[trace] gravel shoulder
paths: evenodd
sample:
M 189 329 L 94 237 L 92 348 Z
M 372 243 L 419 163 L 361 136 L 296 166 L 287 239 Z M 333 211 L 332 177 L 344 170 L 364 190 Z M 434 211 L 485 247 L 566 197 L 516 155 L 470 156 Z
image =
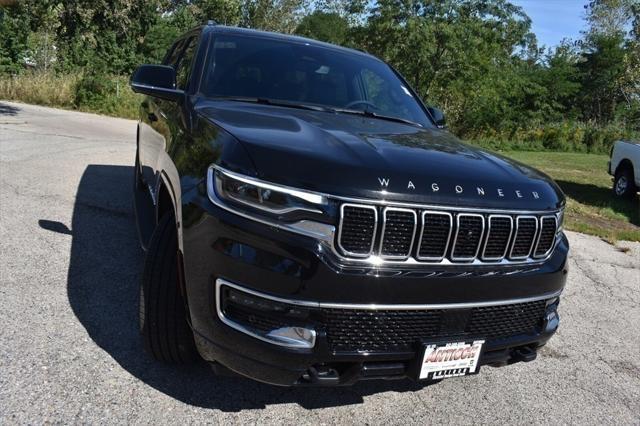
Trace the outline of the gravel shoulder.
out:
M 367 382 L 345 389 L 292 389 L 272 387 L 241 378 L 217 377 L 205 365 L 183 368 L 159 365 L 144 355 L 137 328 L 137 285 L 142 263 L 131 207 L 131 175 L 135 152 L 135 122 L 131 121 L 0 101 L 0 344 L 0 424 L 59 422 L 64 423 L 301 423 L 346 424 L 516 423 L 639 424 L 640 416 L 640 243 L 619 242 L 615 247 L 595 237 L 569 232 L 571 251 L 569 280 L 560 305 L 561 329 L 533 362 L 499 369 L 483 368 L 479 375 L 424 387 L 407 382 Z

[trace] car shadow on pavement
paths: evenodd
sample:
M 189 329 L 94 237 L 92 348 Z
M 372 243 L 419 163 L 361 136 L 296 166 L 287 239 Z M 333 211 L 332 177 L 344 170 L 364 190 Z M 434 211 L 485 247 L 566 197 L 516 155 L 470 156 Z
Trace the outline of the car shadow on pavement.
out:
M 616 197 L 611 188 L 606 188 L 592 184 L 572 182 L 561 180 L 556 181 L 566 195 L 583 204 L 596 207 L 604 208 L 608 208 L 621 215 L 625 216 L 632 225 L 640 226 L 640 200 L 637 196 L 630 199 L 624 199 Z
M 72 239 L 68 277 L 68 298 L 73 311 L 93 341 L 132 375 L 152 387 L 187 404 L 226 411 L 262 408 L 273 404 L 296 403 L 305 408 L 328 407 L 362 403 L 364 396 L 386 391 L 404 392 L 417 390 L 425 386 L 408 381 L 373 381 L 360 383 L 352 387 L 334 388 L 283 388 L 262 384 L 245 378 L 216 376 L 210 367 L 204 363 L 188 367 L 164 365 L 154 361 L 144 352 L 138 329 L 138 280 L 142 269 L 143 253 L 138 242 L 132 208 L 132 179 L 133 167 L 98 165 L 89 165 L 82 176 L 76 196 L 71 228 L 46 220 L 40 220 L 40 226 L 53 232 L 71 233 Z
M 16 107 L 0 102 L 0 115 L 4 115 L 13 116 L 17 115 L 20 110 L 20 108 Z

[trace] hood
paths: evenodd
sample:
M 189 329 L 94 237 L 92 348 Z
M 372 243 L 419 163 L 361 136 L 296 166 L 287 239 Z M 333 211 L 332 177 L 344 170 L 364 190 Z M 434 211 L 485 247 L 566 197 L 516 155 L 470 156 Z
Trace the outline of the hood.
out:
M 367 117 L 227 101 L 202 101 L 196 107 L 199 113 L 237 138 L 249 153 L 259 178 L 276 183 L 346 197 L 382 199 L 390 201 L 489 208 L 542 210 L 559 208 L 564 202 L 562 192 L 549 177 L 538 171 L 510 159 L 464 144 L 448 132 L 434 128 L 424 128 Z

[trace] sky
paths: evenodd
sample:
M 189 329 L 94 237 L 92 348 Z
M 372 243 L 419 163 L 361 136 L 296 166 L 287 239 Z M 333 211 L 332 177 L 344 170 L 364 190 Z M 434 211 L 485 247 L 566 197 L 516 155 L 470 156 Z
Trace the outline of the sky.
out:
M 511 2 L 523 8 L 532 21 L 532 31 L 536 34 L 539 46 L 545 45 L 550 48 L 557 45 L 565 38 L 577 39 L 581 37 L 580 31 L 585 29 L 586 24 L 584 20 L 585 12 L 584 6 L 589 0 L 511 0 Z

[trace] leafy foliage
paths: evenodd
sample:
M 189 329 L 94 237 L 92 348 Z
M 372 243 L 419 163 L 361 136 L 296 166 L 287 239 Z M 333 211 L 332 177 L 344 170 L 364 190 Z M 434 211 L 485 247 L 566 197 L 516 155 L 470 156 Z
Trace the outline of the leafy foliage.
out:
M 585 8 L 588 29 L 580 40 L 567 40 L 551 50 L 538 46 L 529 18 L 522 9 L 505 0 L 279 0 L 23 0 L 0 8 L 0 76 L 23 74 L 26 67 L 41 73 L 74 74 L 73 104 L 77 107 L 116 113 L 120 97 L 119 83 L 140 63 L 161 61 L 170 44 L 182 33 L 209 19 L 220 23 L 301 35 L 368 51 L 386 60 L 405 77 L 427 103 L 442 107 L 452 130 L 459 135 L 494 146 L 513 145 L 543 149 L 590 151 L 605 151 L 614 137 L 636 137 L 640 131 L 640 3 L 636 0 L 590 0 Z M 15 82 L 32 80 L 14 78 L 6 85 L 16 94 Z

